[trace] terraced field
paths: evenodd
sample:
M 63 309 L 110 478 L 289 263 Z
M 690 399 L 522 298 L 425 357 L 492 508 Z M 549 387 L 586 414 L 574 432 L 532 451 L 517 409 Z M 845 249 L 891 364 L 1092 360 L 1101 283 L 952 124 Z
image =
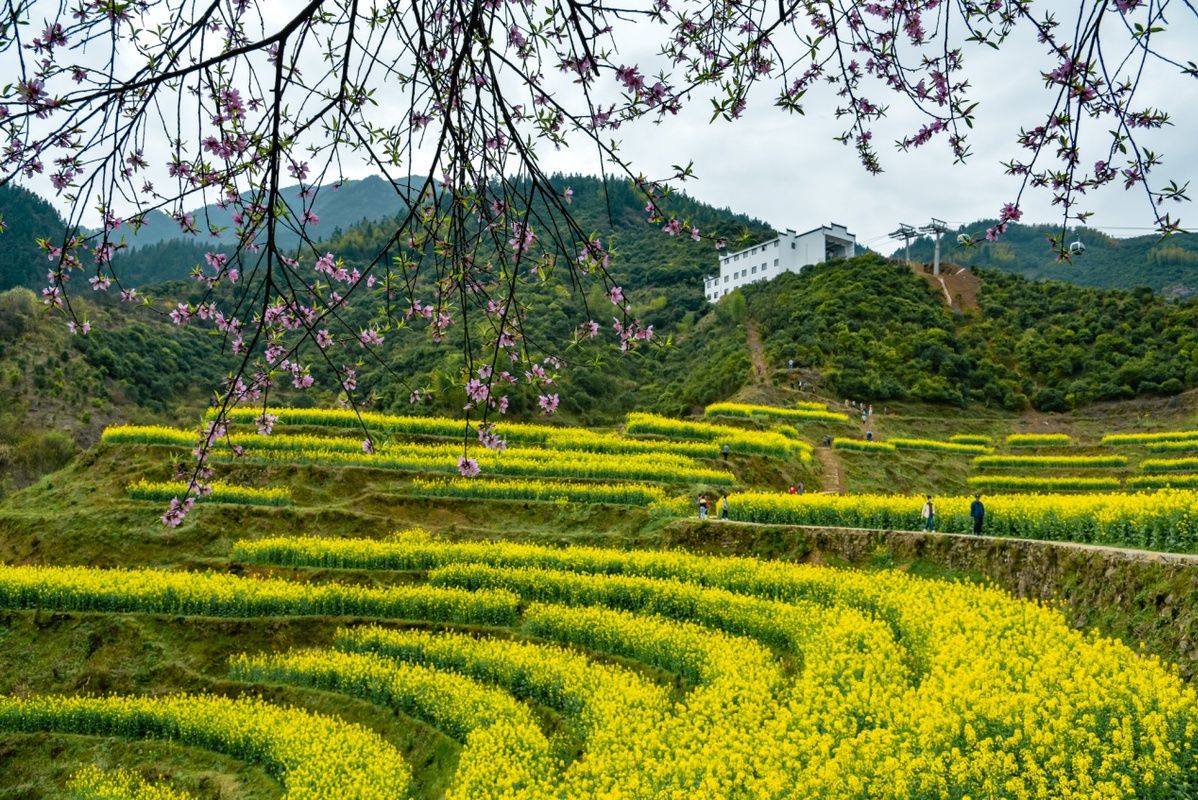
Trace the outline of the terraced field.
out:
M 453 544 L 413 532 L 388 539 L 278 538 L 235 542 L 231 563 L 279 573 L 268 580 L 161 573 L 7 568 L 0 572 L 0 608 L 111 615 L 214 616 L 269 621 L 308 615 L 339 622 L 297 649 L 270 646 L 229 655 L 225 680 L 250 692 L 292 687 L 354 699 L 438 732 L 453 743 L 446 798 L 775 797 L 809 796 L 891 798 L 985 796 L 997 782 L 1014 796 L 1053 798 L 1075 796 L 1179 797 L 1198 789 L 1191 745 L 1198 714 L 1194 693 L 1164 667 L 1115 642 L 1072 631 L 1057 613 L 982 587 L 739 559 L 720 559 L 661 552 L 547 548 L 509 543 Z M 427 796 L 422 766 L 378 735 L 354 723 L 272 702 L 201 695 L 79 698 L 29 694 L 0 701 L 0 728 L 13 732 L 177 742 L 264 769 L 288 798 L 367 798 Z M 364 590 L 345 581 L 365 575 L 380 587 Z M 303 580 L 314 569 L 327 576 L 318 586 Z

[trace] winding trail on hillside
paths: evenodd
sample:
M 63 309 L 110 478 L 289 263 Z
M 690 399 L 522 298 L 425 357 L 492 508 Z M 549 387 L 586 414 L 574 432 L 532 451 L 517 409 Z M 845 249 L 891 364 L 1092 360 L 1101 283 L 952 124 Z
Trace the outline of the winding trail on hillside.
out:
M 843 472 L 839 459 L 831 447 L 819 447 L 814 451 L 821 464 L 821 491 L 826 493 L 845 494 L 845 485 L 843 479 Z
M 764 354 L 763 347 L 758 330 L 752 320 L 746 320 L 745 324 L 746 332 L 746 339 L 752 366 L 752 378 L 759 383 L 768 383 L 768 369 Z

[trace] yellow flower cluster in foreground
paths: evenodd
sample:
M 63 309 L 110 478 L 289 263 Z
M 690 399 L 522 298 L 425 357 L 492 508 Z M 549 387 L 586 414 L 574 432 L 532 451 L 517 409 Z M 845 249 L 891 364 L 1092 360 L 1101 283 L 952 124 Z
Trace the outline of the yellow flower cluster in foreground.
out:
M 367 627 L 340 631 L 331 650 L 239 660 L 260 666 L 268 679 L 316 685 L 410 712 L 466 740 L 450 797 L 495 798 L 845 798 L 871 800 L 1018 798 L 1045 800 L 1193 797 L 1198 790 L 1198 696 L 1166 666 L 1113 640 L 1073 630 L 1061 613 L 980 585 L 923 580 L 896 572 L 857 572 L 740 558 L 712 558 L 673 552 L 541 547 L 501 542 L 454 544 L 412 537 L 391 541 L 316 539 L 237 543 L 239 553 L 256 552 L 261 563 L 425 570 L 445 588 L 510 591 L 522 599 L 523 616 L 499 637 Z M 522 714 L 489 694 L 485 686 L 552 708 L 583 745 L 582 757 L 564 763 L 541 755 L 541 739 L 526 725 L 501 742 L 474 737 Z M 537 774 L 505 782 L 496 760 L 511 758 L 510 770 L 524 769 L 515 754 L 529 752 Z M 399 662 L 431 670 L 415 674 L 387 664 Z M 493 766 L 494 786 L 475 776 Z M 638 672 L 624 665 L 640 664 L 661 672 Z M 433 688 L 446 681 L 444 702 Z
M 640 412 L 630 412 L 626 418 L 625 432 L 631 435 L 647 435 L 712 442 L 720 446 L 728 445 L 730 452 L 781 458 L 798 458 L 805 461 L 810 460 L 813 448 L 810 444 L 797 438 L 793 428 L 784 428 L 774 431 L 759 431 L 701 422 L 692 422 Z M 789 431 L 790 435 L 781 431 Z
M 726 416 L 730 417 L 775 419 L 790 422 L 847 422 L 849 418 L 845 414 L 828 410 L 825 404 L 809 403 L 798 403 L 793 409 L 762 405 L 725 402 L 708 405 L 703 412 L 705 417 Z
M 166 785 L 149 783 L 135 773 L 124 770 L 104 771 L 92 765 L 73 775 L 69 784 L 70 800 L 192 800 L 192 796 L 182 791 L 177 791 Z
M 190 489 L 190 484 L 181 481 L 163 482 L 152 482 L 141 479 L 127 486 L 128 496 L 133 499 L 162 501 L 191 494 L 196 500 L 221 503 L 252 505 L 282 506 L 291 504 L 291 494 L 289 489 L 268 487 L 263 488 L 230 484 L 217 481 L 207 485 L 206 490 L 202 493 Z
M 1130 493 L 1096 493 L 1065 495 L 1033 494 L 1011 494 L 986 497 L 985 533 L 989 535 L 1093 543 L 1176 552 L 1198 552 L 1198 492 L 1164 490 L 1150 494 Z M 924 526 L 921 514 L 923 496 L 885 495 L 796 495 L 756 492 L 728 495 L 730 517 L 734 520 L 763 523 L 897 530 L 921 530 Z M 972 532 L 969 510 L 972 496 L 936 497 L 936 530 L 947 532 Z M 690 514 L 689 501 L 675 500 L 662 508 L 680 514 Z
M 0 565 L 0 609 L 40 608 L 67 611 L 132 612 L 233 617 L 298 616 L 359 616 L 434 620 L 467 624 L 509 624 L 516 616 L 516 599 L 507 592 L 468 592 L 423 586 L 401 586 L 375 588 L 344 584 L 304 584 L 278 579 L 254 579 L 222 574 L 181 572 L 149 569 L 132 570 Z
M 224 697 L 178 695 L 165 697 L 116 697 L 94 698 L 52 696 L 21 698 L 0 696 L 0 732 L 53 732 L 138 739 L 161 738 L 224 754 L 261 766 L 286 787 L 286 800 L 392 800 L 409 796 L 411 772 L 396 749 L 373 732 L 353 724 L 296 709 L 278 707 L 259 700 L 232 700 Z M 120 800 L 130 800 L 130 794 L 123 794 Z

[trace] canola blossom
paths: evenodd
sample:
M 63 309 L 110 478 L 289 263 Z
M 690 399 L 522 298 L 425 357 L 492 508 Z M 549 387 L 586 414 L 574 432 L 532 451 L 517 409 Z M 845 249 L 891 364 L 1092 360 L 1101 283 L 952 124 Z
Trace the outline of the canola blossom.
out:
M 360 467 L 395 471 L 458 474 L 462 445 L 445 443 L 374 443 L 370 452 L 363 452 L 363 442 L 340 437 L 281 434 L 270 435 L 240 434 L 231 442 L 218 440 L 208 456 L 212 461 L 263 464 L 307 464 L 334 467 Z M 652 451 L 624 454 L 561 451 L 547 448 L 521 447 L 495 451 L 479 447 L 472 455 L 481 470 L 498 475 L 730 485 L 735 481 L 730 472 L 706 466 L 690 457 L 665 451 Z M 119 426 L 106 429 L 101 440 L 109 444 L 142 444 L 192 448 L 196 442 L 194 433 L 160 426 Z
M 797 458 L 803 461 L 810 460 L 813 449 L 810 444 L 798 438 L 791 432 L 752 430 L 703 422 L 692 422 L 639 412 L 631 412 L 626 417 L 625 434 L 697 440 L 715 443 L 721 447 L 727 445 L 730 451 L 735 453 L 788 459 Z
M 1096 493 L 1061 495 L 1039 494 L 1007 494 L 986 498 L 985 531 L 987 535 L 1100 544 L 1172 552 L 1198 552 L 1198 492 L 1164 490 L 1150 494 L 1126 493 Z M 864 494 L 860 495 L 791 495 L 779 493 L 751 492 L 728 495 L 731 520 L 760 523 L 914 531 L 923 529 L 922 496 Z M 969 509 L 973 495 L 936 497 L 936 526 L 938 531 L 966 533 L 973 530 Z M 689 514 L 689 502 L 677 501 L 662 510 Z
M 847 450 L 863 452 L 893 452 L 897 449 L 894 443 L 887 441 L 880 441 L 839 437 L 835 437 L 832 441 L 832 445 L 833 449 L 842 450 Z
M 1166 474 L 1142 475 L 1132 476 L 1127 479 L 1126 484 L 1128 489 L 1163 489 L 1167 488 L 1184 489 L 1198 489 L 1198 473 L 1186 473 L 1174 474 L 1164 473 Z
M 1183 442 L 1198 441 L 1198 430 L 1190 430 L 1188 431 L 1172 431 L 1144 433 L 1109 434 L 1102 437 L 1101 444 L 1115 446 L 1130 446 L 1143 445 L 1167 442 Z
M 885 440 L 896 448 L 902 450 L 917 450 L 937 452 L 977 455 L 994 453 L 993 448 L 982 444 L 966 442 L 933 440 L 916 438 L 904 438 L 892 437 Z
M 1147 473 L 1198 471 L 1198 458 L 1190 457 L 1189 458 L 1167 459 L 1146 459 L 1139 464 L 1141 471 Z
M 1113 477 L 1093 477 L 1021 475 L 975 475 L 967 478 L 967 483 L 972 487 L 980 490 L 1022 492 L 1035 492 L 1082 491 L 1095 492 L 1118 491 L 1121 487 L 1120 479 Z
M 1060 612 L 985 586 L 921 579 L 897 572 L 863 572 L 740 558 L 705 557 L 678 552 L 543 547 L 506 542 L 452 543 L 413 536 L 390 540 L 309 539 L 237 543 L 240 553 L 256 552 L 260 562 L 293 566 L 299 553 L 316 565 L 427 571 L 435 584 L 485 591 L 500 587 L 521 597 L 522 613 L 509 631 L 472 633 L 366 627 L 342 629 L 333 642 L 334 651 L 250 657 L 245 663 L 303 666 L 301 671 L 321 676 L 319 685 L 389 707 L 401 707 L 465 738 L 462 761 L 472 771 L 475 732 L 514 714 L 497 700 L 483 702 L 481 685 L 554 710 L 582 744 L 578 759 L 541 761 L 540 779 L 520 785 L 473 782 L 477 798 L 572 798 L 817 797 L 898 800 L 913 798 L 1180 798 L 1198 792 L 1194 739 L 1198 732 L 1198 696 L 1169 667 L 1114 640 L 1074 630 Z M 439 681 L 441 670 L 463 676 L 461 701 L 444 703 L 421 687 Z M 382 680 L 387 662 L 429 668 L 409 685 Z M 510 754 L 539 741 L 530 729 L 506 742 Z M 370 654 L 369 662 L 346 661 L 338 653 Z M 411 706 L 414 694 L 428 707 Z
M 515 796 L 548 797 L 549 785 L 560 768 L 551 752 L 551 745 L 528 708 L 507 693 L 492 689 L 466 676 L 418 664 L 406 664 L 368 653 L 320 650 L 233 657 L 230 674 L 235 680 L 300 685 L 348 695 L 421 719 L 464 745 L 447 799 L 454 800 L 482 796 L 511 797 Z
M 1145 443 L 1143 446 L 1147 451 L 1157 453 L 1182 452 L 1187 452 L 1198 451 L 1198 439 L 1187 439 L 1183 440 L 1159 441 Z
M 230 756 L 261 767 L 284 785 L 286 800 L 391 800 L 410 796 L 411 771 L 399 752 L 376 734 L 360 726 L 298 709 L 279 707 L 257 699 L 234 699 L 202 695 L 174 695 L 163 697 L 100 697 L 37 696 L 22 698 L 0 696 L 0 731 L 28 733 L 48 732 L 134 739 L 160 738 Z M 138 795 L 128 793 L 116 796 L 128 800 Z M 147 800 L 172 796 L 148 794 Z
M 509 624 L 516 616 L 516 599 L 508 592 L 466 592 L 419 585 L 376 588 L 338 584 L 309 585 L 278 579 L 252 579 L 232 575 L 144 569 L 135 570 L 76 567 L 0 566 L 0 609 L 50 609 L 64 611 L 131 612 L 229 617 L 299 616 L 354 616 L 428 620 L 469 624 Z
M 971 463 L 975 467 L 983 469 L 1005 469 L 1009 468 L 1030 469 L 1115 469 L 1128 466 L 1128 459 L 1123 456 L 1080 456 L 1060 455 L 1038 456 L 1014 455 L 982 455 L 974 458 Z
M 1062 447 L 1071 445 L 1073 440 L 1068 434 L 1045 434 L 1023 433 L 1021 434 L 1010 434 L 1005 439 L 1005 445 L 1012 447 Z
M 282 506 L 291 505 L 291 494 L 289 489 L 268 487 L 264 488 L 229 484 L 217 481 L 207 485 L 204 491 L 196 493 L 189 483 L 181 481 L 169 482 L 152 482 L 141 479 L 127 486 L 127 494 L 131 499 L 140 500 L 166 501 L 192 493 L 198 501 L 245 505 Z
M 772 419 L 788 422 L 828 422 L 843 423 L 848 422 L 848 415 L 828 410 L 826 404 L 805 402 L 796 403 L 794 408 L 785 408 L 762 405 L 722 402 L 706 406 L 704 416 L 709 418 L 718 417 L 730 417 L 752 419 Z
M 194 800 L 193 796 L 160 783 L 150 783 L 137 774 L 127 770 L 103 770 L 93 765 L 85 768 L 73 775 L 68 785 L 69 800 Z
M 972 434 L 954 434 L 949 437 L 949 441 L 954 443 L 967 444 L 990 446 L 994 444 L 994 438 L 988 435 Z
M 410 416 L 401 416 L 371 412 L 361 412 L 361 419 L 354 411 L 346 409 L 297 409 L 281 407 L 259 408 L 235 407 L 228 412 L 229 422 L 257 427 L 260 419 L 264 413 L 274 420 L 272 428 L 301 427 L 315 427 L 344 431 L 360 443 L 363 425 L 372 436 L 380 434 L 393 437 L 447 439 L 457 441 L 477 439 L 478 427 L 461 418 Z M 646 441 L 574 426 L 556 426 L 500 420 L 494 423 L 493 433 L 510 444 L 541 446 L 556 449 L 615 454 L 657 452 L 670 453 L 698 458 L 715 458 L 719 456 L 719 448 L 711 444 L 695 442 Z M 218 410 L 211 408 L 205 412 L 205 420 L 215 419 Z
M 496 500 L 533 501 L 647 506 L 666 500 L 666 493 L 659 486 L 630 483 L 613 484 L 573 483 L 559 481 L 476 479 L 455 479 L 425 480 L 417 478 L 412 481 L 413 494 L 420 496 Z

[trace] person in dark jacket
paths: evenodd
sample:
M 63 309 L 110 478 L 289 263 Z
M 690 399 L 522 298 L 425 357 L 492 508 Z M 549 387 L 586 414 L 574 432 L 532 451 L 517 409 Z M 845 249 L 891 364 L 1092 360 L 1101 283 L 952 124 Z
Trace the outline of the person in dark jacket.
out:
M 980 499 L 980 495 L 976 495 L 970 507 L 970 512 L 973 522 L 973 535 L 979 535 L 982 533 L 985 511 L 984 505 Z

